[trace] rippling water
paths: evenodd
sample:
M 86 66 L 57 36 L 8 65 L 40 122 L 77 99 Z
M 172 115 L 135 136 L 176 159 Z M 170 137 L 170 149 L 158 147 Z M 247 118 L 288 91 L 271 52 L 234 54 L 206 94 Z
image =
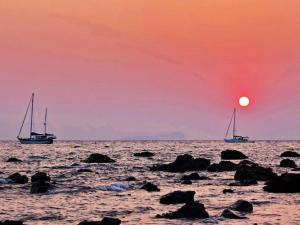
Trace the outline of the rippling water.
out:
M 74 142 L 57 142 L 53 145 L 48 146 L 36 145 L 20 145 L 15 142 L 0 142 L 1 161 L 0 166 L 0 220 L 11 219 L 20 219 L 31 225 L 42 224 L 77 224 L 83 220 L 100 220 L 105 216 L 116 217 L 122 220 L 122 224 L 254 224 L 300 224 L 300 194 L 279 194 L 267 193 L 262 190 L 264 183 L 260 181 L 259 185 L 244 187 L 233 187 L 235 194 L 224 195 L 222 191 L 233 181 L 234 172 L 213 173 L 199 172 L 199 174 L 208 176 L 211 180 L 196 181 L 187 186 L 180 183 L 181 174 L 174 174 L 162 172 L 150 172 L 149 167 L 154 164 L 174 161 L 177 155 L 187 153 L 197 157 L 203 157 L 211 159 L 212 163 L 220 161 L 220 152 L 228 148 L 239 150 L 248 155 L 250 159 L 266 167 L 272 167 L 275 172 L 282 173 L 290 170 L 278 167 L 281 159 L 278 155 L 289 148 L 300 149 L 300 142 L 287 142 L 263 141 L 252 144 L 231 145 L 216 141 L 204 142 L 194 141 L 176 142 L 94 142 L 72 141 Z M 178 209 L 181 205 L 167 206 L 159 204 L 159 196 L 175 190 L 191 190 L 196 191 L 195 200 L 199 201 L 204 204 L 211 218 L 204 220 L 174 220 L 156 219 L 154 215 Z M 55 188 L 45 195 L 30 195 L 30 183 L 23 185 L 4 184 L 4 178 L 17 171 L 30 177 L 37 171 L 47 172 L 55 183 Z M 239 199 L 243 199 L 252 202 L 254 206 L 254 213 L 247 215 L 248 220 L 226 220 L 220 217 L 222 210 Z M 80 163 L 92 153 L 99 153 L 106 154 L 117 161 L 113 164 L 90 164 Z M 161 190 L 160 192 L 149 193 L 139 188 L 143 181 L 150 181 L 158 185 Z M 133 153 L 143 150 L 148 150 L 156 154 L 152 159 L 134 157 Z M 24 161 L 21 163 L 7 163 L 6 160 L 10 157 L 16 157 Z M 77 173 L 78 168 L 91 168 L 93 173 Z M 137 178 L 136 182 L 123 182 L 129 175 Z M 296 164 L 300 164 L 299 159 Z

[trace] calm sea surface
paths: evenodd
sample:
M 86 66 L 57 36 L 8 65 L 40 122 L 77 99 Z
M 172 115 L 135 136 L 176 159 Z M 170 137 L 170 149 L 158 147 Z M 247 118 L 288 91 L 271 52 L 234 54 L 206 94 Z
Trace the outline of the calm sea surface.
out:
M 278 167 L 280 159 L 279 154 L 288 149 L 292 148 L 299 152 L 300 142 L 287 142 L 263 141 L 252 144 L 244 144 L 232 145 L 217 141 L 205 142 L 191 141 L 177 142 L 100 142 L 68 141 L 70 142 L 57 142 L 53 145 L 46 146 L 38 145 L 21 145 L 16 142 L 0 142 L 0 220 L 11 219 L 20 219 L 30 225 L 45 224 L 77 224 L 84 220 L 100 220 L 105 216 L 116 217 L 122 220 L 122 224 L 262 224 L 300 224 L 300 194 L 279 194 L 267 193 L 263 191 L 264 182 L 248 187 L 232 187 L 236 193 L 224 195 L 222 191 L 233 181 L 234 172 L 213 173 L 199 172 L 200 175 L 208 176 L 211 180 L 196 181 L 191 185 L 184 185 L 180 183 L 181 173 L 174 174 L 162 172 L 151 172 L 148 168 L 154 164 L 174 161 L 177 155 L 187 153 L 197 157 L 210 158 L 212 163 L 220 161 L 220 151 L 227 149 L 234 149 L 242 151 L 253 161 L 267 167 L 271 167 L 279 174 L 290 170 Z M 178 209 L 182 205 L 173 205 L 169 206 L 159 204 L 159 199 L 162 195 L 175 190 L 192 190 L 196 192 L 195 199 L 204 204 L 211 218 L 204 220 L 174 220 L 156 219 L 154 215 Z M 17 172 L 31 177 L 37 171 L 47 172 L 55 184 L 55 188 L 45 195 L 30 195 L 30 183 L 23 185 L 17 185 L 6 183 L 6 178 L 11 174 Z M 240 199 L 249 200 L 254 206 L 254 213 L 247 215 L 248 220 L 225 220 L 219 216 L 225 208 Z M 88 157 L 92 153 L 104 153 L 117 161 L 112 164 L 87 164 L 80 162 Z M 161 190 L 160 192 L 149 193 L 139 189 L 143 181 L 149 181 L 158 185 Z M 156 154 L 152 159 L 134 157 L 133 153 L 143 150 L 148 150 Z M 21 159 L 23 163 L 7 163 L 6 160 L 10 157 L 15 157 Z M 80 168 L 91 168 L 93 173 L 77 173 Z M 137 181 L 128 183 L 123 180 L 130 176 L 136 177 Z M 300 166 L 300 159 L 295 161 Z

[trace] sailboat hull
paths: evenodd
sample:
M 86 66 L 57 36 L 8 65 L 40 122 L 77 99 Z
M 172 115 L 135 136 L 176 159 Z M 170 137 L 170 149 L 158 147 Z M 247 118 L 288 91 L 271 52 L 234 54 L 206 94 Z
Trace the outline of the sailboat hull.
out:
M 223 140 L 227 143 L 256 143 L 253 141 L 246 140 L 244 139 L 245 140 L 234 139 L 225 139 Z
M 53 139 L 40 139 L 42 140 L 33 139 L 27 138 L 29 139 L 19 139 L 20 143 L 23 144 L 53 144 Z

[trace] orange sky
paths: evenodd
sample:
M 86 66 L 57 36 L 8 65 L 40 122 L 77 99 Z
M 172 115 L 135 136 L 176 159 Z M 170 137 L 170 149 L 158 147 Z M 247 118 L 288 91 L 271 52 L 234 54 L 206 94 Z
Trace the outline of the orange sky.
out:
M 52 127 L 64 138 L 80 138 L 84 132 L 86 138 L 118 138 L 130 136 L 162 134 L 181 132 L 188 138 L 205 139 L 222 137 L 232 109 L 240 95 L 248 95 L 253 103 L 248 109 L 241 112 L 241 130 L 257 138 L 298 138 L 300 131 L 295 122 L 300 122 L 298 100 L 300 96 L 298 85 L 300 81 L 300 2 L 296 0 L 184 0 L 144 0 L 106 0 L 102 1 L 94 0 L 12 0 L 6 1 L 0 0 L 0 77 L 0 101 L 3 105 L 0 121 L 0 137 L 9 138 L 15 136 L 28 98 L 33 90 L 37 93 L 41 107 L 48 103 L 52 117 Z M 72 133 L 74 125 L 80 133 Z

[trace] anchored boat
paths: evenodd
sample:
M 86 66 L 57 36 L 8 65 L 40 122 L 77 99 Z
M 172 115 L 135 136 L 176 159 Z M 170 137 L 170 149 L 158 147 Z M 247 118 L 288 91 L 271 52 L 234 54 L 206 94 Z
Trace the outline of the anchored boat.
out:
M 47 107 L 45 111 L 44 126 L 44 133 L 38 133 L 33 131 L 33 127 L 34 103 L 34 94 L 33 92 L 29 102 L 19 133 L 17 137 L 21 144 L 53 144 L 53 140 L 57 138 L 56 137 L 54 134 L 51 134 L 47 133 Z M 31 109 L 30 122 L 30 131 L 29 138 L 24 138 L 20 136 L 24 126 L 29 110 L 30 109 Z
M 234 108 L 234 111 L 229 124 L 224 141 L 227 143 L 254 143 L 254 141 L 250 141 L 249 138 L 249 137 L 237 135 L 236 120 L 236 108 Z M 233 122 L 233 134 L 232 138 L 228 138 L 228 136 L 232 122 Z

